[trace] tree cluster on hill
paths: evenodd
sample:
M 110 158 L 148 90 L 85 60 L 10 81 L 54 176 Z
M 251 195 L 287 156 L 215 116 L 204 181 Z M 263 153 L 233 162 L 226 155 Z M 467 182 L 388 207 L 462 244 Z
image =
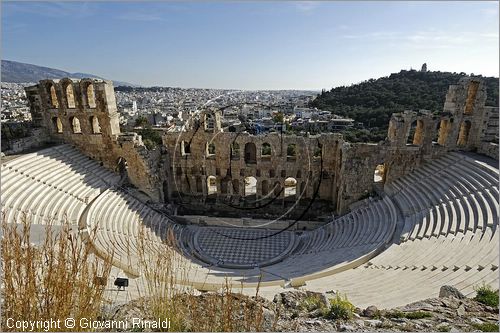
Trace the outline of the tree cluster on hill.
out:
M 450 85 L 457 84 L 460 79 L 467 76 L 465 73 L 457 73 L 430 71 L 403 70 L 386 77 L 371 79 L 354 85 L 337 87 L 327 91 L 323 90 L 311 103 L 310 107 L 316 107 L 323 110 L 328 110 L 336 114 L 354 119 L 357 123 L 363 123 L 361 127 L 349 129 L 344 132 L 346 139 L 353 142 L 376 142 L 384 139 L 387 131 L 389 121 L 392 113 L 401 112 L 405 110 L 412 110 L 416 111 L 423 109 L 438 113 L 442 111 L 447 91 Z M 486 85 L 487 95 L 486 105 L 493 106 L 499 106 L 499 82 L 497 77 L 482 77 Z

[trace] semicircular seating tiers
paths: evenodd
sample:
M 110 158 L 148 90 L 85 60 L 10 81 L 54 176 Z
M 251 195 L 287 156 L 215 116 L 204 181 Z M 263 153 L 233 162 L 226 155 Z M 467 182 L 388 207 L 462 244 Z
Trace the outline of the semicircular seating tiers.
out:
M 80 217 L 86 206 L 102 192 L 119 181 L 119 176 L 101 166 L 98 162 L 84 155 L 70 145 L 59 145 L 15 158 L 1 164 L 1 196 L 2 210 L 7 223 L 19 223 L 25 218 L 29 220 L 31 224 L 59 224 L 67 219 L 73 225 L 77 225 Z
M 386 186 L 386 191 L 403 213 L 404 217 L 400 243 L 389 246 L 384 252 L 357 268 L 325 278 L 308 281 L 307 289 L 322 291 L 335 290 L 345 292 L 356 305 L 361 307 L 373 304 L 382 307 L 395 307 L 419 300 L 438 296 L 441 285 L 452 285 L 468 296 L 474 295 L 474 287 L 484 283 L 497 287 L 499 280 L 498 264 L 499 258 L 498 208 L 498 169 L 467 155 L 459 153 L 452 153 L 423 166 L 412 173 Z
M 144 252 L 144 241 L 156 251 L 165 243 L 173 244 L 184 257 L 185 264 L 197 274 L 189 276 L 189 284 L 208 286 L 217 289 L 224 283 L 226 275 L 236 279 L 235 285 L 253 286 L 259 281 L 267 285 L 280 286 L 297 277 L 317 278 L 364 263 L 375 255 L 392 239 L 395 228 L 397 216 L 395 208 L 389 198 L 374 200 L 368 205 L 352 212 L 320 228 L 310 232 L 304 232 L 297 236 L 290 231 L 280 232 L 251 228 L 235 228 L 188 226 L 178 225 L 168 217 L 154 210 L 130 195 L 120 190 L 110 189 L 95 200 L 86 215 L 86 229 L 91 235 L 96 250 L 114 261 L 115 266 L 122 268 L 128 275 L 137 276 L 141 274 L 137 268 Z
M 242 287 L 244 292 L 253 293 L 260 282 L 260 294 L 271 296 L 289 286 L 318 291 L 337 290 L 348 295 L 355 305 L 362 307 L 374 304 L 380 307 L 394 307 L 437 295 L 441 285 L 453 285 L 467 295 L 473 295 L 475 286 L 484 282 L 497 286 L 499 252 L 498 217 L 499 173 L 496 164 L 472 154 L 450 153 L 426 163 L 409 174 L 385 185 L 382 199 L 367 199 L 363 205 L 315 230 L 282 234 L 276 248 L 256 242 L 252 238 L 272 239 L 275 232 L 262 229 L 238 228 L 230 236 L 242 243 L 237 252 L 229 246 L 231 242 L 212 242 L 210 234 L 226 232 L 226 228 L 177 224 L 169 217 L 115 187 L 119 177 L 66 144 L 23 156 L 2 164 L 2 204 L 8 222 L 16 223 L 23 212 L 31 215 L 33 223 L 46 223 L 52 218 L 59 222 L 67 215 L 75 225 L 79 220 L 81 228 L 101 257 L 111 257 L 114 265 L 131 276 L 144 277 L 139 267 L 142 253 L 155 253 L 170 245 L 176 250 L 185 275 L 177 278 L 178 282 L 204 290 L 218 290 L 229 279 L 233 286 Z M 228 258 L 238 265 L 221 265 Z M 252 253 L 265 250 L 270 253 Z

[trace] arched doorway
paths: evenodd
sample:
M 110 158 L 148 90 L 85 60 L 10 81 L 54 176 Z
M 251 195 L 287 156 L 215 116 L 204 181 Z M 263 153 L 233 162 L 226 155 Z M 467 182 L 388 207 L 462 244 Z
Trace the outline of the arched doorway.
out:
M 98 118 L 95 116 L 91 116 L 89 120 L 92 127 L 92 133 L 95 134 L 99 134 L 101 133 L 101 129 Z
M 385 164 L 380 164 L 376 166 L 374 173 L 374 183 L 382 183 L 382 185 L 385 181 Z
M 94 85 L 91 83 L 87 85 L 86 90 L 87 103 L 86 103 L 89 108 L 96 108 L 95 94 Z
M 49 108 L 51 108 L 55 109 L 59 107 L 59 103 L 57 97 L 56 90 L 54 84 L 51 84 L 48 86 L 47 93 L 49 97 L 48 101 L 49 105 Z
M 450 120 L 446 119 L 442 119 L 440 122 L 439 126 L 438 137 L 438 144 L 443 146 L 446 145 L 446 144 L 450 130 Z
M 59 117 L 53 117 L 52 120 L 52 124 L 53 122 L 54 129 L 56 133 L 63 133 L 63 126 L 61 121 Z
M 198 194 L 202 194 L 203 192 L 202 180 L 200 176 L 196 177 L 196 190 Z
M 468 142 L 469 138 L 470 130 L 471 126 L 471 122 L 467 120 L 461 123 L 459 134 L 457 141 L 457 146 L 462 147 L 466 146 Z
M 256 148 L 255 144 L 250 142 L 245 144 L 245 163 L 250 164 L 255 164 L 256 162 Z
M 421 145 L 423 144 L 424 132 L 424 125 L 422 120 L 417 120 L 417 122 L 413 138 L 413 145 Z
M 285 178 L 284 186 L 285 184 L 284 197 L 288 197 L 295 196 L 297 191 L 296 190 L 297 186 L 297 182 L 295 178 L 290 177 L 286 179 Z
M 247 196 L 256 195 L 257 189 L 257 181 L 255 177 L 249 176 L 251 177 L 245 177 L 245 185 L 244 196 Z
M 417 125 L 417 121 L 415 120 L 411 123 L 407 138 L 407 145 L 413 145 L 414 137 L 416 131 Z
M 73 133 L 76 134 L 82 133 L 79 119 L 76 117 L 70 117 L 69 120 L 71 124 Z
M 73 85 L 70 83 L 69 82 L 66 86 L 65 91 L 67 103 L 67 107 L 70 108 L 75 108 L 75 101 L 74 96 Z
M 217 193 L 217 189 L 216 178 L 215 176 L 208 176 L 207 179 L 207 195 L 213 195 Z

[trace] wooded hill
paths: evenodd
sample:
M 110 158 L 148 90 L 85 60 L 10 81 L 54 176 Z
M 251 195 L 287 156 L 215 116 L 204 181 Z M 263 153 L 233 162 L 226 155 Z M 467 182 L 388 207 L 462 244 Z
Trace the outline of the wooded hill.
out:
M 460 78 L 468 76 L 464 73 L 459 73 L 403 70 L 398 73 L 394 73 L 387 77 L 372 79 L 354 85 L 337 87 L 327 91 L 323 90 L 310 105 L 323 110 L 329 110 L 338 115 L 352 118 L 357 122 L 361 122 L 365 126 L 348 130 L 344 132 L 346 139 L 352 142 L 377 142 L 385 138 L 391 113 L 409 110 L 417 111 L 423 109 L 438 113 L 442 111 L 448 87 L 453 84 L 457 84 Z M 494 77 L 482 77 L 486 83 L 487 95 L 486 105 L 493 106 L 499 106 L 499 79 Z

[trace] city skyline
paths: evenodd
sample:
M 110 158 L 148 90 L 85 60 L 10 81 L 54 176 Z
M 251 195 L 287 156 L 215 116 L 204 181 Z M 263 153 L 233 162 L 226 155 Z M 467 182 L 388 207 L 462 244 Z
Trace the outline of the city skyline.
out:
M 321 90 L 389 75 L 402 69 L 418 69 L 426 62 L 429 70 L 472 73 L 487 76 L 498 76 L 498 2 L 282 2 L 262 3 L 248 2 L 202 3 L 156 2 L 152 3 L 58 2 L 36 2 L 30 3 L 2 2 L 2 42 L 3 58 L 73 72 L 83 72 L 146 86 L 163 86 L 257 90 L 255 89 L 288 89 Z

